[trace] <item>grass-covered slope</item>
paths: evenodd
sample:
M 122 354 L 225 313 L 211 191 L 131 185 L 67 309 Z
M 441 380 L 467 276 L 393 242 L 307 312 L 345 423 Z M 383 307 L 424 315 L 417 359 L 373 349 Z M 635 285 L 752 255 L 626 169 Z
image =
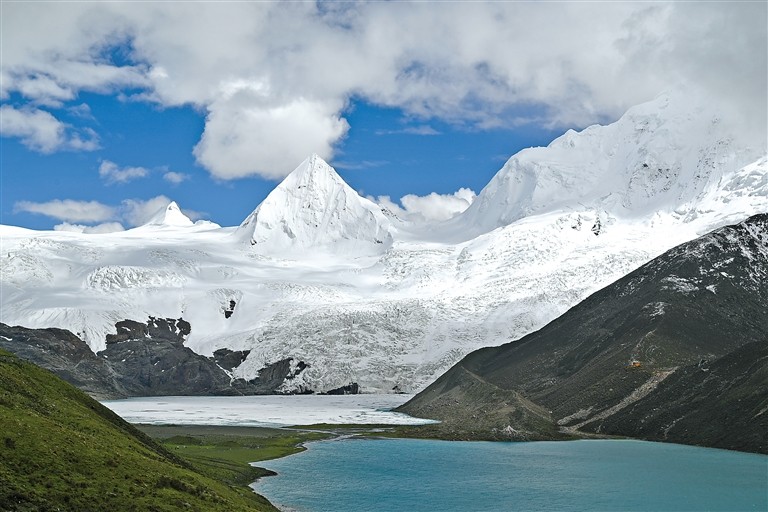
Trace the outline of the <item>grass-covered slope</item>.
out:
M 184 510 L 197 511 L 250 511 L 275 510 L 265 499 L 251 492 L 248 488 L 228 485 L 200 473 L 87 395 L 49 372 L 0 350 L 0 511 L 110 511 L 133 510 L 160 511 Z

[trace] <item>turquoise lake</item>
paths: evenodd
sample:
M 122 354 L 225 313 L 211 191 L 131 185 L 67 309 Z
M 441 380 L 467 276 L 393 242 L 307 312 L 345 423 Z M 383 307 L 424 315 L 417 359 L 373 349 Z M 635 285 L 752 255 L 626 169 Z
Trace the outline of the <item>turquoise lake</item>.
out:
M 768 456 L 670 444 L 623 440 L 600 440 L 559 442 L 504 443 L 374 439 L 340 439 L 309 444 L 307 451 L 293 456 L 257 464 L 278 472 L 278 476 L 265 478 L 253 485 L 256 491 L 263 494 L 284 511 L 318 512 L 467 511 L 563 510 L 576 511 L 768 511 Z

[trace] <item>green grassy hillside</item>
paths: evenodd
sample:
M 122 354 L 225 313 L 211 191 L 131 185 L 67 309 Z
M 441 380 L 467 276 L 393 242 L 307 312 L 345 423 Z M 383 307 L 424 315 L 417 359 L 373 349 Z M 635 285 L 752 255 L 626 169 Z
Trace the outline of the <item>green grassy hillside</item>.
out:
M 228 485 L 201 473 L 85 394 L 47 371 L 21 360 L 7 352 L 0 350 L 0 511 L 104 511 L 166 511 L 179 510 L 202 511 L 276 511 L 268 502 L 245 487 Z

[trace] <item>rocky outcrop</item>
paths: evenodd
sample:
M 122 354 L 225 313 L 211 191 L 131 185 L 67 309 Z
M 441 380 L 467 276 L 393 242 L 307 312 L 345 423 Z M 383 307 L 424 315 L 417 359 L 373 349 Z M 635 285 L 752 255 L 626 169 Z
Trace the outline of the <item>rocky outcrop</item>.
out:
M 294 362 L 294 358 L 287 358 L 282 360 L 272 363 L 259 370 L 258 375 L 255 379 L 250 380 L 236 379 L 232 381 L 232 388 L 242 394 L 313 394 L 313 390 L 303 386 L 296 386 L 290 385 L 292 380 L 299 376 L 309 366 L 302 361 Z
M 123 398 L 131 393 L 123 386 L 121 377 L 107 361 L 93 353 L 85 342 L 69 331 L 61 329 L 29 329 L 17 326 L 13 327 L 0 323 L 0 348 L 4 349 L 51 371 L 60 377 L 93 396 L 100 399 Z
M 399 410 L 412 415 L 443 420 L 442 429 L 474 438 L 497 438 L 500 432 L 509 431 L 511 440 L 519 438 L 518 432 L 527 432 L 527 437 L 551 438 L 554 425 L 564 434 L 606 434 L 768 453 L 768 318 L 768 215 L 757 215 L 738 225 L 722 228 L 671 250 L 591 296 L 542 329 L 511 343 L 473 352 Z M 534 415 L 537 407 L 551 418 L 542 424 L 545 414 Z
M 198 395 L 247 395 L 285 393 L 285 382 L 296 378 L 307 366 L 304 362 L 294 362 L 289 358 L 267 365 L 254 380 L 232 379 L 231 372 L 248 356 L 248 351 L 217 350 L 211 358 L 196 353 L 183 344 L 191 329 L 191 324 L 183 319 L 149 317 L 147 321 L 123 320 L 115 324 L 116 332 L 107 336 L 105 350 L 94 355 L 86 343 L 69 331 L 58 329 L 36 330 L 0 324 L 0 347 L 49 370 L 97 398 L 108 399 L 132 396 Z M 298 387 L 292 393 L 311 393 L 311 390 Z
M 329 390 L 323 393 L 327 395 L 343 395 L 360 394 L 360 388 L 358 384 L 353 382 L 353 383 Z
M 227 372 L 230 372 L 241 364 L 247 357 L 250 352 L 249 350 L 241 351 L 233 351 L 229 349 L 224 348 L 214 351 L 213 356 L 214 362 Z

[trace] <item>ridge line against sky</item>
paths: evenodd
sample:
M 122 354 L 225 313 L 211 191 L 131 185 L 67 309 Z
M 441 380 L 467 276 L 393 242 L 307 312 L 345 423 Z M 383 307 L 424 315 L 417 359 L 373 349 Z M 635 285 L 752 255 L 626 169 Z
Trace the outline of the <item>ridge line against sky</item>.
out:
M 41 229 L 112 230 L 138 225 L 173 198 L 193 218 L 208 218 L 223 225 L 237 225 L 281 179 L 312 152 L 332 163 L 353 188 L 416 219 L 444 219 L 465 207 L 509 157 L 523 147 L 545 145 L 567 129 L 614 121 L 629 107 L 681 86 L 709 98 L 740 123 L 744 137 L 766 138 L 767 2 L 638 2 L 604 3 L 564 2 L 451 3 L 309 2 L 283 3 L 64 3 L 3 1 L 0 40 L 0 223 Z

